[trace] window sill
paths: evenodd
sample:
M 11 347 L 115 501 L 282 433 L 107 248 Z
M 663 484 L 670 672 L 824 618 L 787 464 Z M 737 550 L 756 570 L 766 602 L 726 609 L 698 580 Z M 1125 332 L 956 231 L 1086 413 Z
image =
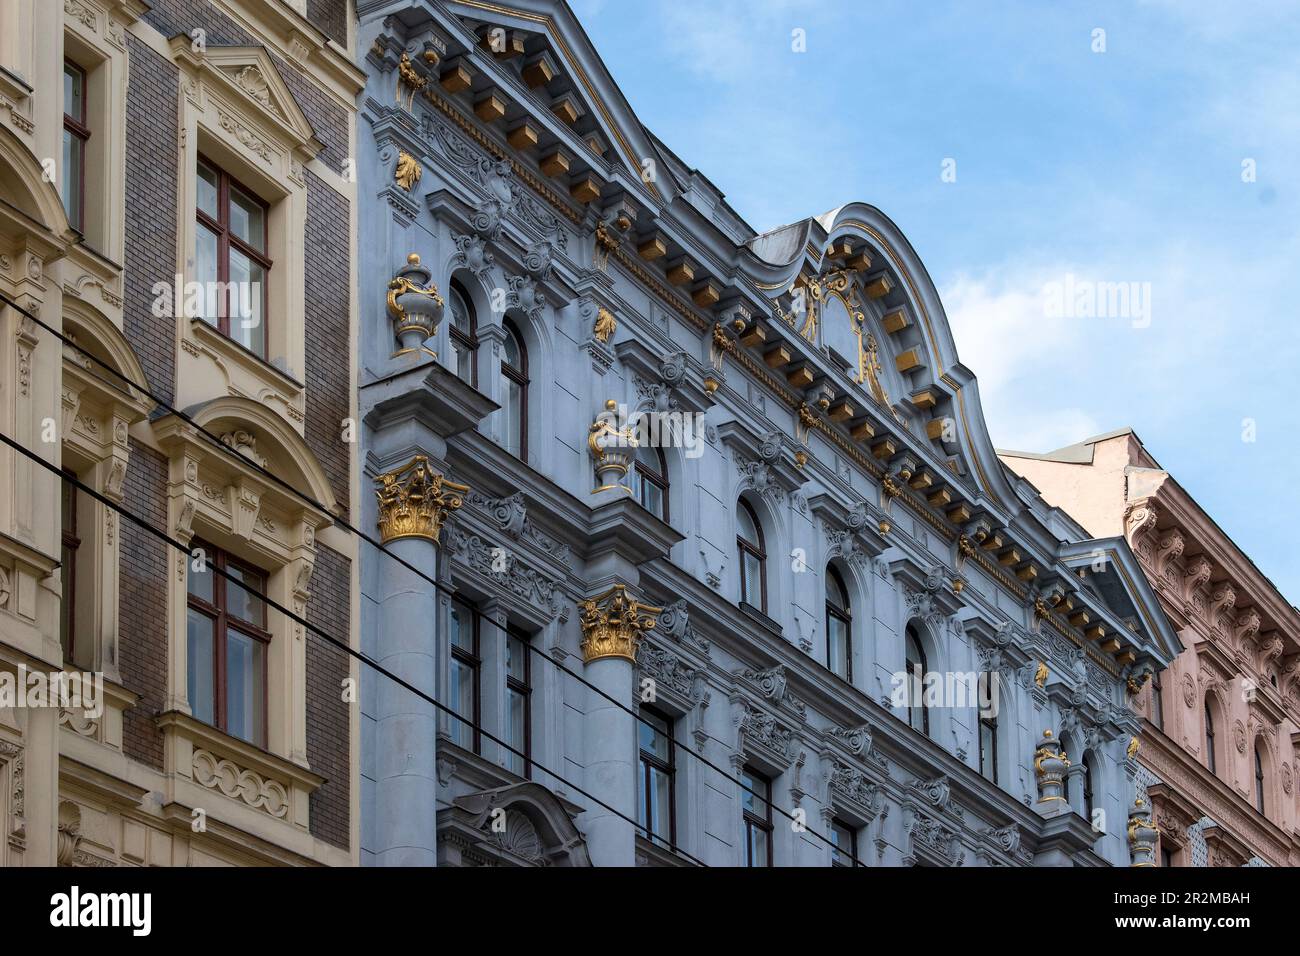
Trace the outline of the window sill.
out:
M 638 832 L 635 839 L 635 854 L 637 867 L 693 867 L 697 866 L 678 853 L 650 840 Z
M 737 605 L 742 614 L 762 628 L 775 636 L 781 636 L 783 632 L 782 626 L 775 620 L 759 609 L 741 600 Z
M 204 356 L 214 363 L 225 380 L 226 387 L 220 394 L 245 395 L 274 407 L 277 399 L 281 410 L 299 433 L 304 427 L 305 385 L 290 374 L 231 339 L 201 318 L 191 318 L 183 327 L 182 350 L 196 357 Z M 178 404 L 184 407 L 219 396 L 212 394 L 185 395 Z M 205 376 L 197 376 L 198 382 L 203 383 Z
M 201 808 L 251 832 L 288 826 L 300 831 L 308 839 L 309 796 L 325 782 L 325 778 L 298 764 L 229 735 L 179 711 L 168 711 L 157 717 L 157 725 L 164 735 L 165 766 L 169 777 L 167 799 L 188 808 Z M 222 811 L 212 806 L 211 797 L 214 791 L 229 799 Z

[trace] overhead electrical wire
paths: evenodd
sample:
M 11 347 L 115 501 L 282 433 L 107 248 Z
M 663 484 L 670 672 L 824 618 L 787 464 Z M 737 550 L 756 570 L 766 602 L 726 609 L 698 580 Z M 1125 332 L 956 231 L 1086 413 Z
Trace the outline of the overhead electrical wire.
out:
M 384 667 L 362 652 L 356 650 L 263 593 L 249 586 L 243 578 L 216 565 L 205 553 L 202 558 L 209 569 L 330 644 L 361 662 L 444 713 L 477 731 L 490 741 L 610 812 L 639 830 L 641 826 L 638 822 L 506 742 Z M 0 441 L 127 519 L 191 559 L 196 557 L 195 553 L 186 545 L 51 463 L 0 431 Z M 670 843 L 672 850 L 701 866 L 708 865 L 680 847 Z
M 119 380 L 191 426 L 220 452 L 236 458 L 298 499 L 331 516 L 337 525 L 368 543 L 441 592 L 456 597 L 459 592 L 434 579 L 368 533 L 333 513 L 320 502 L 227 443 L 193 419 L 188 413 L 176 408 L 142 384 L 134 381 L 35 315 L 1 291 L 0 299 L 66 345 L 82 354 Z M 803 820 L 776 804 L 771 798 L 748 786 L 739 778 L 681 742 L 669 737 L 670 745 L 688 754 L 766 804 L 774 811 L 789 820 L 798 830 L 812 835 L 835 851 L 849 857 L 855 867 L 866 865 L 853 853 L 811 827 Z M 643 716 L 530 642 L 523 642 L 529 652 L 542 658 L 633 717 L 640 723 L 657 731 L 658 727 Z

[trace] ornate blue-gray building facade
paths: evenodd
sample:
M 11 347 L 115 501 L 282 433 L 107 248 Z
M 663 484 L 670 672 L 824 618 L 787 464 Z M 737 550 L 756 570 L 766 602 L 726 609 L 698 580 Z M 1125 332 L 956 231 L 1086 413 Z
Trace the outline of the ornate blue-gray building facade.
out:
M 362 650 L 466 719 L 461 721 L 366 667 L 361 687 L 362 857 L 365 864 L 732 865 L 1149 865 L 1156 835 L 1136 794 L 1133 695 L 1180 646 L 1123 538 L 1095 539 L 1000 463 L 986 433 L 975 376 L 959 362 L 937 291 L 908 241 L 879 209 L 860 202 L 759 235 L 728 206 L 719 190 L 640 124 L 567 5 L 553 0 L 360 2 L 357 47 L 367 77 L 358 126 L 362 479 L 377 491 L 362 519 L 397 557 L 362 548 Z M 898 677 L 911 670 L 938 680 L 934 695 Z

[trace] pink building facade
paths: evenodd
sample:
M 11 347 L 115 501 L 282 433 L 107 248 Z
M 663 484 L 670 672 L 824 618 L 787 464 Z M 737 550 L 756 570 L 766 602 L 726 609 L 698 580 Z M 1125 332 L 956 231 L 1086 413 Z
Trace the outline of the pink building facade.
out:
M 1095 536 L 1123 534 L 1136 554 L 1184 648 L 1171 666 L 1146 684 L 1131 700 L 1141 719 L 1139 762 L 1160 831 L 1159 860 L 1163 866 L 1300 865 L 1300 820 L 1296 788 L 1300 726 L 1300 613 L 1151 455 L 1134 432 L 1124 429 L 1045 454 L 999 452 L 1005 463 L 1035 486 L 1048 503 L 1063 509 Z

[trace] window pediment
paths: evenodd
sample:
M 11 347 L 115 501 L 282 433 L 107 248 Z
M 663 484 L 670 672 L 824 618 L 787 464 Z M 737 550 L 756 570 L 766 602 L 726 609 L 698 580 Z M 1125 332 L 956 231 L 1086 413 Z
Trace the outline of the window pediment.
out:
M 209 104 L 214 106 L 224 131 L 267 163 L 272 163 L 275 156 L 288 157 L 298 164 L 309 162 L 323 147 L 267 52 L 259 47 L 211 46 L 196 51 L 188 36 L 177 36 L 170 41 L 173 53 L 183 72 L 182 90 L 202 108 Z

